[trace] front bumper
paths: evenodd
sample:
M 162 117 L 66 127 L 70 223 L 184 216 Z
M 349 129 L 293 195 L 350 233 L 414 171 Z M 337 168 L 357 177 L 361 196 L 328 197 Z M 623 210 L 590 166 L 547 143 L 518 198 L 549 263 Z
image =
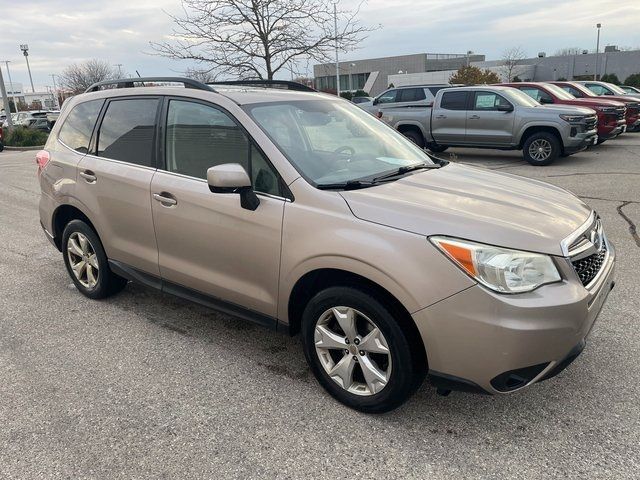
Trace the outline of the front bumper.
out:
M 598 132 L 598 137 L 602 139 L 611 139 L 616 137 L 626 131 L 626 120 L 619 120 L 615 126 L 599 127 Z
M 564 154 L 569 155 L 581 151 L 587 148 L 588 146 L 596 144 L 598 139 L 597 130 L 595 127 L 593 129 L 586 131 L 576 131 L 574 135 L 564 138 Z
M 540 287 L 532 292 L 514 295 L 497 294 L 478 284 L 413 314 L 414 320 L 425 343 L 431 380 L 441 388 L 477 391 L 494 394 L 516 391 L 558 373 L 576 357 L 584 343 L 614 283 L 615 271 L 615 249 L 611 244 L 610 253 L 597 282 L 588 289 L 583 286 L 568 261 L 558 256 L 557 263 L 564 281 Z

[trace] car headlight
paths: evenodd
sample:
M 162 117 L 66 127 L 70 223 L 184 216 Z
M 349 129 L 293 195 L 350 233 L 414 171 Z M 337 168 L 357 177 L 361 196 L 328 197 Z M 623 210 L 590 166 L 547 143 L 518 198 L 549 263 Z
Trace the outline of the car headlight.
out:
M 473 278 L 483 285 L 499 293 L 516 293 L 529 292 L 542 285 L 560 281 L 561 277 L 554 263 L 549 255 L 514 250 L 447 237 L 429 237 L 433 244 L 464 271 Z
M 572 115 L 560 114 L 559 117 L 564 120 L 570 123 L 578 123 L 582 122 L 585 118 L 585 116 L 581 115 Z

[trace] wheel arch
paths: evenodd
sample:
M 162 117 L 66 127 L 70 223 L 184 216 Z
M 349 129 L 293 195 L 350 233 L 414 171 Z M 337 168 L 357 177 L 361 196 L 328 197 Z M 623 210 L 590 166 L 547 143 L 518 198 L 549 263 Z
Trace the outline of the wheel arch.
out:
M 300 332 L 302 315 L 307 304 L 312 297 L 326 288 L 339 286 L 355 288 L 369 292 L 386 306 L 398 321 L 402 329 L 408 333 L 407 338 L 414 343 L 426 365 L 427 359 L 425 347 L 418 328 L 409 311 L 397 297 L 384 287 L 372 280 L 359 274 L 337 268 L 318 268 L 308 272 L 298 279 L 292 289 L 288 299 L 287 311 L 288 315 L 288 330 L 290 335 L 295 335 Z
M 94 230 L 99 237 L 97 229 L 86 214 L 79 207 L 69 204 L 64 204 L 57 207 L 53 213 L 52 218 L 52 232 L 54 243 L 59 250 L 62 251 L 62 234 L 66 225 L 73 220 L 79 219 L 83 221 Z
M 536 133 L 545 132 L 550 133 L 557 137 L 558 140 L 563 151 L 564 151 L 564 144 L 562 136 L 560 132 L 557 127 L 550 125 L 533 125 L 525 128 L 520 137 L 519 148 L 523 148 L 524 144 L 528 138 L 532 135 Z

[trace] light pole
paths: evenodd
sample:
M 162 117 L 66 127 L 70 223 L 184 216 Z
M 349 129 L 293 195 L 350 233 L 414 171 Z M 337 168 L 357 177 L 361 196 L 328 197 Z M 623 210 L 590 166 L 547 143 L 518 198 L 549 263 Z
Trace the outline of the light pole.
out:
M 594 81 L 597 80 L 599 61 L 598 63 L 599 51 L 599 45 L 600 33 L 601 23 L 597 23 L 596 28 L 597 26 L 597 42 L 596 51 L 594 77 Z
M 18 107 L 18 105 L 15 99 L 14 87 L 12 82 L 11 73 L 10 75 L 9 65 L 10 61 L 6 60 L 4 62 L 6 66 L 9 82 L 9 84 L 11 88 L 10 96 L 13 101 L 14 105 L 15 112 L 13 113 L 17 113 L 19 112 Z
M 121 78 L 122 78 L 122 72 L 121 67 L 124 65 L 120 63 L 118 64 L 114 64 L 118 69 L 118 77 Z
M 467 59 L 467 65 L 465 66 L 469 67 L 470 65 L 470 54 L 471 56 L 474 52 L 470 50 L 468 50 L 466 55 Z
M 337 15 L 337 1 L 333 2 L 334 20 L 335 44 L 335 53 L 336 75 L 336 88 L 337 96 L 340 97 L 340 86 L 339 63 L 339 55 L 338 38 Z
M 0 93 L 2 97 L 3 103 L 5 106 L 5 111 L 7 122 L 9 132 L 13 128 L 13 124 L 7 95 L 1 69 L 0 70 Z
M 28 59 L 28 52 L 29 48 L 27 44 L 22 44 L 21 43 L 20 48 L 22 51 L 26 61 L 30 80 L 31 87 L 32 89 L 32 93 L 35 93 L 30 67 Z
M 53 87 L 55 95 L 55 100 L 54 104 L 56 108 L 57 110 L 58 108 L 59 111 L 60 107 L 58 96 L 57 87 L 55 79 L 56 74 L 52 74 L 49 76 L 51 76 L 53 83 Z

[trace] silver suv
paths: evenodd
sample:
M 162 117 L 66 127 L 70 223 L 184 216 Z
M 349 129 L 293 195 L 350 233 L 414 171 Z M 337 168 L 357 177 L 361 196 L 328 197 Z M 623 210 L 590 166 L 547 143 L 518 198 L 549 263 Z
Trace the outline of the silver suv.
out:
M 377 115 L 382 112 L 387 108 L 398 108 L 420 106 L 427 106 L 432 103 L 438 91 L 451 87 L 451 84 L 433 84 L 431 85 L 414 85 L 388 89 L 370 101 L 359 103 L 358 106 L 368 112 Z
M 268 83 L 306 91 L 263 88 L 255 85 L 206 85 L 187 79 L 154 78 L 116 81 L 95 86 L 68 101 L 37 161 L 41 189 L 40 220 L 47 237 L 62 253 L 66 268 L 78 291 L 90 298 L 101 299 L 122 290 L 130 279 L 289 334 L 301 333 L 305 356 L 319 383 L 340 402 L 366 412 L 385 412 L 400 405 L 418 388 L 426 374 L 443 395 L 454 389 L 497 394 L 512 392 L 556 375 L 578 355 L 614 282 L 615 248 L 608 242 L 597 214 L 569 192 L 541 182 L 440 161 L 426 154 L 402 135 L 349 102 L 286 82 Z M 188 88 L 160 85 L 169 81 L 182 83 Z M 139 89 L 136 82 L 157 84 Z

